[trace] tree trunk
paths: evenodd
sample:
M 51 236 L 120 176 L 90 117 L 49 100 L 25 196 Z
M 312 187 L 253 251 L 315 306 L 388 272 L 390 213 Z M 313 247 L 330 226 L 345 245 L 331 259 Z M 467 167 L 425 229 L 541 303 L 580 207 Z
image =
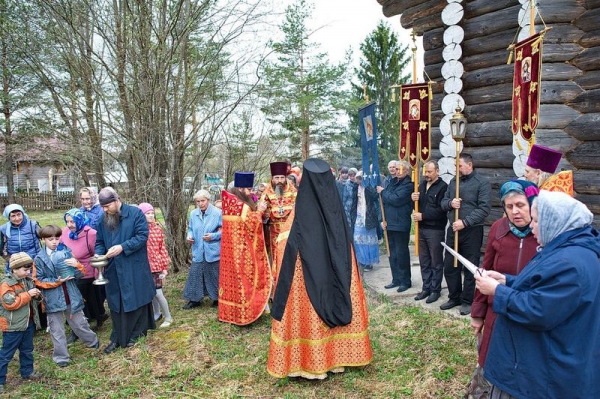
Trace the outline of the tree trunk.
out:
M 86 170 L 83 178 L 86 186 L 90 185 L 87 171 L 93 172 L 97 183 L 100 187 L 105 187 L 103 157 L 102 142 L 102 138 L 96 127 L 94 92 L 94 75 L 92 65 L 93 61 L 92 45 L 92 34 L 93 30 L 91 26 L 89 12 L 85 16 L 86 21 L 84 29 L 85 36 L 80 39 L 82 44 L 80 51 L 82 58 L 82 66 L 81 70 L 82 80 L 85 102 L 85 116 L 87 127 L 86 137 L 89 142 L 89 153 L 91 156 L 91 162 L 85 163 L 90 166 Z
M 5 146 L 4 172 L 6 176 L 8 195 L 8 203 L 15 203 L 14 194 L 14 184 L 13 167 L 14 159 L 12 149 L 12 137 L 11 114 L 11 109 L 9 87 L 10 77 L 8 67 L 8 45 L 6 36 L 2 34 L 1 45 L 1 59 L 3 75 L 2 107 L 5 120 L 5 130 L 3 139 Z M 0 14 L 5 15 L 7 10 L 5 1 L 0 1 Z
M 133 153 L 134 151 L 135 135 L 133 131 L 133 125 L 125 77 L 126 64 L 127 60 L 125 44 L 128 29 L 126 23 L 127 19 L 126 12 L 129 6 L 124 4 L 125 0 L 113 0 L 113 5 L 115 29 L 116 62 L 117 66 L 117 73 L 116 77 L 119 99 L 125 125 L 124 128 L 124 134 L 127 139 L 127 148 L 125 152 L 126 162 L 126 168 L 130 192 L 134 195 L 137 193 L 137 185 L 135 165 Z

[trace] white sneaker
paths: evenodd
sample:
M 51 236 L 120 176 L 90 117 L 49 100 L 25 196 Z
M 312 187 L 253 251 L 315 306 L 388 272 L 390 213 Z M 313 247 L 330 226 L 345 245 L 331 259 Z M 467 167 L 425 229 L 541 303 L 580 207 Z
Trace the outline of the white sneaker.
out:
M 168 327 L 172 324 L 172 320 L 169 320 L 165 321 L 161 324 L 159 328 L 164 328 Z

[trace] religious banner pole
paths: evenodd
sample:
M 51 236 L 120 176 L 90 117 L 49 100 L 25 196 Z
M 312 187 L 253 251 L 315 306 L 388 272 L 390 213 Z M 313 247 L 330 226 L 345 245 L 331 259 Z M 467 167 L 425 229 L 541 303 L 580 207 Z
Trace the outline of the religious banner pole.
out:
M 515 62 L 513 77 L 512 110 L 512 131 L 518 151 L 524 151 L 519 139 L 518 134 L 528 143 L 527 155 L 536 140 L 535 133 L 539 122 L 542 64 L 543 39 L 546 32 L 552 28 L 545 26 L 538 34 L 535 28 L 535 19 L 537 12 L 534 0 L 529 0 L 529 7 L 530 14 L 529 29 L 530 36 L 517 43 L 512 42 L 508 48 L 509 52 L 508 64 Z
M 530 0 L 530 36 L 536 35 L 535 34 L 535 13 L 536 15 L 535 6 L 535 2 L 534 0 Z
M 430 128 L 432 91 L 431 82 L 423 83 L 417 83 L 416 60 L 416 32 L 412 31 L 413 45 L 412 49 L 413 55 L 413 83 L 400 85 L 400 123 L 399 158 L 408 162 L 413 170 L 412 175 L 414 187 L 414 192 L 418 192 L 420 175 L 419 168 L 421 162 L 425 163 L 429 160 L 431 149 L 431 132 Z M 414 225 L 415 241 L 415 253 L 419 255 L 419 225 L 416 221 Z M 418 201 L 414 201 L 414 212 L 419 212 Z
M 455 183 L 455 198 L 460 198 L 459 182 L 460 182 L 459 175 L 460 177 L 460 160 L 459 156 L 460 152 L 460 141 L 456 139 L 456 160 Z M 454 251 L 458 252 L 459 250 L 458 246 L 459 246 L 459 231 L 454 231 Z M 455 209 L 455 215 L 454 222 L 457 222 L 459 219 L 459 209 Z M 453 266 L 456 268 L 458 264 L 456 256 L 454 259 Z
M 415 84 L 417 83 L 417 74 L 416 53 L 417 49 L 416 44 L 416 33 L 414 29 L 413 29 L 411 34 L 413 43 L 412 52 L 412 56 L 413 76 L 412 83 Z M 419 160 L 417 160 L 413 169 L 413 174 L 414 192 L 419 192 Z M 419 222 L 415 220 L 414 225 L 414 239 L 415 255 L 418 256 L 419 254 Z M 414 203 L 414 212 L 417 213 L 419 212 L 419 202 L 417 199 Z M 417 148 L 421 147 L 420 139 L 421 139 L 420 135 L 417 135 Z
M 461 152 L 460 144 L 466 135 L 467 120 L 461 112 L 460 103 L 458 103 L 455 112 L 449 120 L 452 137 L 456 143 L 456 163 L 455 186 L 455 198 L 460 198 L 459 184 L 460 180 L 460 150 Z M 458 253 L 458 249 L 459 239 L 458 241 L 459 231 L 454 231 L 454 250 Z M 459 220 L 459 209 L 455 209 L 455 222 Z M 454 267 L 458 267 L 458 262 L 456 258 L 454 258 Z
M 363 97 L 366 105 L 359 110 L 359 129 L 361 137 L 362 162 L 363 176 L 362 183 L 363 187 L 375 187 L 381 185 L 378 156 L 377 137 L 377 127 L 374 102 L 369 102 L 369 98 L 367 94 L 367 85 L 363 85 Z M 382 218 L 382 222 L 386 225 L 386 220 L 381 193 L 379 193 L 379 202 Z M 383 231 L 387 254 L 389 257 L 390 253 L 387 229 L 384 229 Z

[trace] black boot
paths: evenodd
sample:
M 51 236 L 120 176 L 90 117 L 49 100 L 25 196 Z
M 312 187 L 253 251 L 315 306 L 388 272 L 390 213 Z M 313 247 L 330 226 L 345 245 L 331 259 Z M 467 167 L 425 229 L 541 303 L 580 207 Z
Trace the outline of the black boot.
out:
M 79 339 L 77 335 L 73 332 L 71 332 L 71 334 L 67 340 L 67 344 L 71 344 L 75 342 Z

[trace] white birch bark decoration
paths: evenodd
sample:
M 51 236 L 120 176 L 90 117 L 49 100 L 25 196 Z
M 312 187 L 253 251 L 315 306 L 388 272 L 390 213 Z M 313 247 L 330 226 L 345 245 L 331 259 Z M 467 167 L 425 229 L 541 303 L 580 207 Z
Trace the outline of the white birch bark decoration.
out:
M 446 27 L 443 37 L 445 47 L 442 54 L 444 61 L 441 72 L 444 79 L 444 88 L 445 96 L 442 101 L 442 110 L 445 114 L 440 123 L 440 129 L 442 137 L 439 147 L 442 157 L 439 161 L 440 175 L 447 184 L 454 176 L 456 172 L 456 143 L 452 138 L 449 121 L 458 105 L 464 111 L 465 104 L 460 92 L 463 86 L 462 76 L 465 71 L 460 60 L 462 56 L 462 43 L 464 39 L 464 30 L 458 25 L 464 16 L 464 9 L 462 5 L 462 0 L 447 0 L 448 4 L 442 12 L 441 18 Z M 462 150 L 462 142 L 459 149 Z

